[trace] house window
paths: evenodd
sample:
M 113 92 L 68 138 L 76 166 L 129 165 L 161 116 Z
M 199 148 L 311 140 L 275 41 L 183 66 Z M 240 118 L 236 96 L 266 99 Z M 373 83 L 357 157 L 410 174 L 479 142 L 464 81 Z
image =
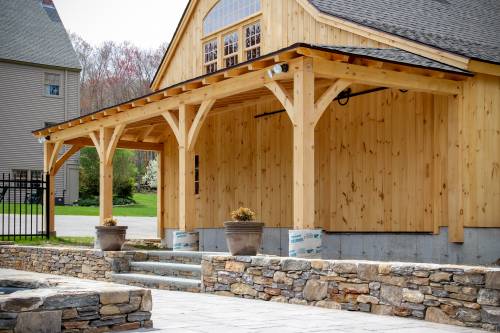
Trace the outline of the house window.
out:
M 261 30 L 260 22 L 256 22 L 251 24 L 244 27 L 245 48 L 246 60 L 251 60 L 260 57 Z
M 13 169 L 12 172 L 14 180 L 16 181 L 15 184 L 16 187 L 22 187 L 24 186 L 26 181 L 27 181 L 28 175 L 28 170 L 24 169 Z
M 260 0 L 220 0 L 210 11 L 205 18 L 203 22 L 203 27 L 204 37 L 222 28 L 230 25 L 260 11 L 261 7 Z
M 46 73 L 45 72 L 44 85 L 44 90 L 46 95 L 49 96 L 59 96 L 60 94 L 60 74 Z
M 30 172 L 31 186 L 34 187 L 40 187 L 40 183 L 43 179 L 43 171 L 41 170 L 31 170 Z
M 198 195 L 200 191 L 200 184 L 199 165 L 199 155 L 195 155 L 195 169 L 194 167 L 195 175 L 194 173 L 195 179 L 195 194 Z
M 225 35 L 223 39 L 224 43 L 224 48 L 223 55 L 224 63 L 225 67 L 230 67 L 236 65 L 238 62 L 238 33 L 239 32 L 235 31 Z
M 216 71 L 217 71 L 217 56 L 218 52 L 217 47 L 217 39 L 214 39 L 204 44 L 204 61 L 205 73 L 212 73 Z

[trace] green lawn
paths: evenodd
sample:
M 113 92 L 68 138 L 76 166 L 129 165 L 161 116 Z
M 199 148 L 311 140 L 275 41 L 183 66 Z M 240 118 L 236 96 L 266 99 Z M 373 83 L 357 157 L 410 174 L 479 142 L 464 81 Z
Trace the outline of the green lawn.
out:
M 140 216 L 153 217 L 157 216 L 156 203 L 157 205 L 157 198 L 156 194 L 145 194 L 139 193 L 134 195 L 134 199 L 137 203 L 133 205 L 113 207 L 113 216 Z M 70 215 L 93 216 L 99 216 L 99 207 L 62 206 L 56 206 L 55 213 L 57 215 Z M 10 204 L 10 213 L 19 212 L 19 208 L 23 212 L 27 209 L 29 214 L 32 208 L 34 215 L 36 212 L 36 207 L 26 206 L 22 204 L 15 204 L 17 205 Z M 0 214 L 3 210 L 6 215 L 9 211 L 6 205 L 2 206 L 0 203 Z M 38 212 L 41 213 L 41 206 L 38 206 Z
M 4 240 L 8 240 L 13 241 L 17 244 L 22 245 L 30 245 L 34 246 L 43 245 L 63 245 L 84 246 L 88 246 L 92 247 L 94 244 L 94 237 L 52 237 L 49 239 L 38 237 L 29 238 L 25 239 L 21 236 L 17 236 L 15 240 L 11 237 L 10 239 L 5 238 Z

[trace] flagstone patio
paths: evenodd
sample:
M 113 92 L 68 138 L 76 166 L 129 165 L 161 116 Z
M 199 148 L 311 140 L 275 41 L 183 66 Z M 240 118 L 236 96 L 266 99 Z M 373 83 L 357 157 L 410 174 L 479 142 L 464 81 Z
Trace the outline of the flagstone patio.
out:
M 358 312 L 352 312 L 289 304 L 203 294 L 157 290 L 152 290 L 153 296 L 153 316 L 154 328 L 150 332 L 182 332 L 187 333 L 200 332 L 230 332 L 234 333 L 253 332 L 316 332 L 357 333 L 368 332 L 415 333 L 419 332 L 432 333 L 454 332 L 458 333 L 473 332 L 486 332 L 481 330 L 431 323 L 426 321 L 376 315 Z M 145 332 L 148 330 L 139 330 L 134 332 Z

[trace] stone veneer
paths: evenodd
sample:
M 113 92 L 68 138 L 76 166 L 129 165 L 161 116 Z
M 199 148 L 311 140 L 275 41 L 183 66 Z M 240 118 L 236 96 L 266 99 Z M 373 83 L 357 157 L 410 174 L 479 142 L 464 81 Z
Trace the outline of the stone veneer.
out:
M 309 305 L 354 311 L 372 312 L 376 314 L 409 317 L 453 325 L 476 327 L 494 331 L 500 329 L 500 268 L 429 264 L 335 260 L 309 260 L 263 256 L 249 257 L 215 256 L 205 255 L 202 262 L 202 292 L 280 302 Z
M 55 247 L 21 246 L 11 245 L 4 245 L 0 247 L 0 267 L 21 270 L 59 275 L 63 275 L 87 279 L 106 281 L 111 281 L 111 272 L 129 271 L 129 262 L 142 255 L 142 252 L 132 251 L 105 252 L 95 249 Z
M 150 290 L 134 287 L 80 279 L 4 269 L 0 269 L 0 287 L 14 287 L 24 289 L 5 295 L 0 295 L 0 332 L 7 333 L 21 332 L 26 333 L 42 332 L 59 333 L 90 333 L 131 330 L 143 327 L 151 328 L 153 324 L 151 320 L 152 299 Z

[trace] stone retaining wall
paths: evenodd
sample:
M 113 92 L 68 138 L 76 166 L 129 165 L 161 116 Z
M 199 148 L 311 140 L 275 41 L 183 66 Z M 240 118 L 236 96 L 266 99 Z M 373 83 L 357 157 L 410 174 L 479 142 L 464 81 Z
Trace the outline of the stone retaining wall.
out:
M 48 247 L 25 246 L 5 245 L 0 247 L 0 268 L 6 268 L 50 274 L 71 276 L 80 278 L 106 281 L 110 281 L 111 272 L 129 271 L 129 263 L 136 256 L 141 255 L 141 252 L 131 251 L 104 252 L 99 250 L 80 248 Z
M 371 312 L 377 314 L 417 318 L 434 322 L 464 326 L 477 327 L 494 331 L 500 329 L 500 268 L 493 268 L 428 264 L 375 262 L 339 260 L 309 260 L 262 256 L 252 257 L 204 256 L 202 263 L 202 292 L 228 296 L 233 296 L 316 306 L 354 311 Z
M 0 300 L 0 332 L 9 333 L 19 332 L 84 333 L 89 333 L 132 330 L 142 328 L 151 328 L 153 324 L 151 320 L 152 299 L 150 290 L 128 286 L 123 286 L 100 282 L 85 280 L 78 280 L 66 277 L 54 277 L 46 275 L 18 271 L 0 270 L 0 286 L 23 288 L 23 292 L 16 292 L 2 296 Z

